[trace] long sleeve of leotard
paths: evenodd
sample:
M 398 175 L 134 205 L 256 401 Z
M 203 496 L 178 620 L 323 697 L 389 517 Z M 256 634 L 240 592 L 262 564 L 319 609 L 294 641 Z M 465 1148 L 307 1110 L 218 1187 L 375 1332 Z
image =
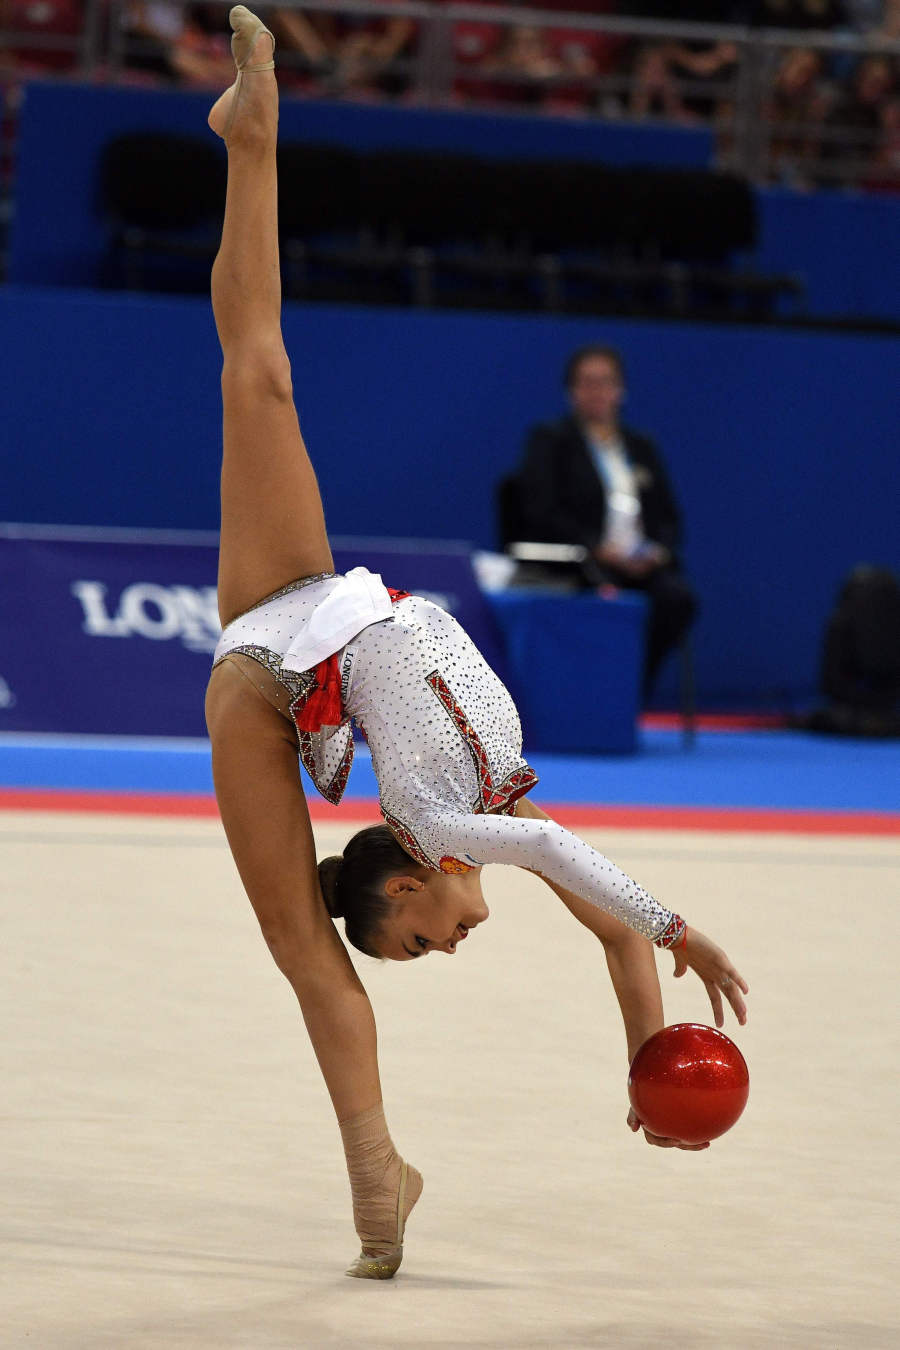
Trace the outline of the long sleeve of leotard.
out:
M 612 862 L 554 821 L 499 816 L 441 812 L 429 821 L 431 839 L 439 839 L 445 858 L 453 858 L 473 866 L 495 863 L 511 864 L 531 870 L 571 891 L 609 913 L 645 937 L 663 946 L 671 946 L 684 934 L 684 921 L 656 900 Z

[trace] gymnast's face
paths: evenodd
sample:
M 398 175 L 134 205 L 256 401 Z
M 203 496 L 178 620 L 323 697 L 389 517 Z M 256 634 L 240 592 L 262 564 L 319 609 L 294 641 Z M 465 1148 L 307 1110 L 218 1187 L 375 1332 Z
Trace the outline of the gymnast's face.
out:
M 448 874 L 417 867 L 414 874 L 389 877 L 385 884 L 385 894 L 392 902 L 392 912 L 381 925 L 379 937 L 379 954 L 388 959 L 407 961 L 438 951 L 453 955 L 472 929 L 490 916 L 481 891 L 481 868 L 470 868 L 460 874 Z

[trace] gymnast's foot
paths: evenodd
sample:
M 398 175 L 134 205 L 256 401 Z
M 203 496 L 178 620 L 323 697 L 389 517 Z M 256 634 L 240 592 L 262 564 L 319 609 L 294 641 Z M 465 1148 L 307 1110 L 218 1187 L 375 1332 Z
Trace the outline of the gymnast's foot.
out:
M 271 133 L 277 126 L 278 93 L 274 70 L 274 37 L 256 16 L 243 5 L 237 5 L 230 11 L 229 20 L 233 30 L 232 51 L 237 69 L 237 76 L 233 85 L 220 96 L 209 113 L 208 122 L 212 130 L 230 145 L 249 136 L 257 138 L 261 130 Z
M 405 1224 L 423 1189 L 423 1180 L 419 1172 L 399 1157 L 388 1134 L 381 1103 L 363 1114 L 340 1124 L 351 1185 L 355 1225 L 363 1250 L 346 1273 L 354 1278 L 389 1279 L 395 1274 L 402 1261 Z
M 388 1170 L 380 1196 L 374 1195 L 366 1202 L 358 1207 L 354 1196 L 354 1208 L 357 1231 L 366 1233 L 361 1252 L 345 1274 L 355 1278 L 380 1279 L 391 1279 L 402 1262 L 405 1224 L 423 1189 L 423 1179 L 418 1171 L 395 1155 L 396 1181 L 392 1174 L 394 1167 Z M 372 1240 L 376 1230 L 384 1230 L 386 1241 Z

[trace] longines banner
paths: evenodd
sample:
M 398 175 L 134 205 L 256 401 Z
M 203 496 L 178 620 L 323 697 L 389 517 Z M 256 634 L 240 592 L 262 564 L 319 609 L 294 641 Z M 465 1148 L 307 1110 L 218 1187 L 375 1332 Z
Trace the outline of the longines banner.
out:
M 205 736 L 203 704 L 211 657 L 220 631 L 216 600 L 217 539 L 213 534 L 0 525 L 0 731 L 183 736 Z M 488 659 L 502 673 L 502 660 L 492 615 L 477 584 L 466 547 L 431 541 L 342 540 L 334 550 L 336 568 L 342 571 L 361 564 L 381 574 L 386 584 L 428 595 L 453 613 Z

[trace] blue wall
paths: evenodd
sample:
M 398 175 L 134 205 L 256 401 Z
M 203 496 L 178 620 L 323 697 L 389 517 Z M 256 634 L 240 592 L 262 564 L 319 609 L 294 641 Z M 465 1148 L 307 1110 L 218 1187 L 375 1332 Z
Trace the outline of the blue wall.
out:
M 623 321 L 595 322 L 291 305 L 284 320 L 302 423 L 320 478 L 330 527 L 335 533 L 429 536 L 493 543 L 492 485 L 516 460 L 528 424 L 563 411 L 558 375 L 565 355 L 579 342 L 599 337 L 621 346 L 629 369 L 628 420 L 660 439 L 686 510 L 688 567 L 704 603 L 697 643 L 699 687 L 706 704 L 750 705 L 804 698 L 814 688 L 821 630 L 841 576 L 860 558 L 900 566 L 896 503 L 898 339 Z M 218 347 L 206 302 L 10 288 L 0 293 L 0 398 L 3 409 L 0 517 L 8 520 L 188 527 L 216 526 L 219 434 Z
M 812 194 L 772 188 L 757 192 L 759 240 L 751 259 L 755 268 L 762 272 L 793 273 L 804 279 L 807 289 L 805 304 L 810 315 L 884 319 L 900 322 L 900 201 L 898 197 L 822 191 Z M 782 304 L 786 312 L 793 312 L 793 301 Z

